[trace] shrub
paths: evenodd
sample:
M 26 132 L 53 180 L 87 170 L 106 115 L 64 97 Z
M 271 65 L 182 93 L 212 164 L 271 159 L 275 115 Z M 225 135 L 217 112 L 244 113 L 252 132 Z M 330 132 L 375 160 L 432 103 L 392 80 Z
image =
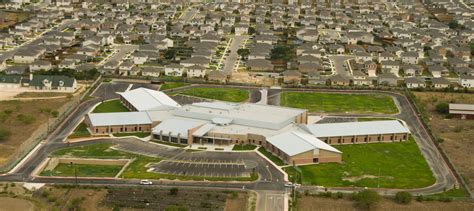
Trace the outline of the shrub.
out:
M 11 132 L 5 129 L 0 128 L 0 141 L 4 141 L 8 139 L 11 134 Z
M 422 195 L 417 195 L 416 199 L 419 203 L 420 202 L 424 201 L 424 196 Z
M 396 202 L 402 204 L 408 204 L 410 203 L 412 199 L 412 195 L 410 193 L 404 191 L 396 193 L 395 198 Z
M 443 114 L 448 114 L 449 112 L 449 104 L 444 102 L 441 102 L 437 104 L 435 109 L 438 113 Z
M 338 199 L 342 199 L 343 197 L 343 193 L 341 192 L 337 192 L 336 195 L 337 200 Z
M 179 190 L 177 189 L 179 188 L 173 187 L 175 188 L 171 188 L 169 194 L 172 195 L 177 195 Z
M 34 122 L 35 120 L 35 118 L 31 116 L 27 116 L 22 114 L 18 114 L 20 115 L 17 115 L 17 120 L 24 124 L 30 124 Z
M 353 199 L 356 201 L 356 205 L 359 207 L 368 209 L 372 207 L 376 204 L 381 200 L 381 196 L 375 191 L 373 190 L 364 190 L 354 194 L 354 195 Z

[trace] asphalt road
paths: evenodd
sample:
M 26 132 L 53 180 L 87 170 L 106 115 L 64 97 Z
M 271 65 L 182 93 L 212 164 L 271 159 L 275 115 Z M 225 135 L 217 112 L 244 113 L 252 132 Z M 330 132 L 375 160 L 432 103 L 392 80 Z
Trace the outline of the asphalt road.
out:
M 121 61 L 127 56 L 132 53 L 136 50 L 138 49 L 138 45 L 113 45 L 112 47 L 117 50 L 113 55 L 102 61 L 101 62 L 99 65 L 99 66 L 103 66 L 105 64 L 110 61 L 116 61 L 120 62 Z
M 223 70 L 227 75 L 231 75 L 233 73 L 235 65 L 238 60 L 239 56 L 237 53 L 238 50 L 243 43 L 246 38 L 243 36 L 235 36 L 232 41 L 229 47 L 230 52 L 228 56 L 226 58 L 224 64 Z
M 342 55 L 334 55 L 332 56 L 328 56 L 329 60 L 331 60 L 333 64 L 333 69 L 335 73 L 336 74 L 348 77 L 349 77 L 353 74 L 350 73 L 348 68 L 344 67 L 345 61 L 350 58 L 351 58 L 350 56 Z

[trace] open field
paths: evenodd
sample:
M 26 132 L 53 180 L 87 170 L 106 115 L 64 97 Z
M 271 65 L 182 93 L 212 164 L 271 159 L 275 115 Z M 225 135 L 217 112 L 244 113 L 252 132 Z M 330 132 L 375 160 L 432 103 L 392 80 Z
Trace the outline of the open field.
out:
M 246 90 L 237 89 L 233 88 L 225 88 L 209 87 L 211 88 L 203 87 L 199 87 L 195 88 L 192 88 L 188 89 L 178 92 L 178 94 L 180 94 L 197 97 L 218 100 L 222 101 L 235 102 L 243 102 L 249 99 L 249 92 Z
M 194 180 L 198 180 L 227 181 L 253 181 L 258 179 L 258 175 L 253 173 L 246 177 L 226 177 L 204 176 L 196 176 L 182 175 L 166 174 L 146 171 L 149 169 L 148 165 L 158 163 L 162 160 L 161 158 L 151 157 L 121 151 L 111 148 L 112 144 L 102 143 L 98 144 L 93 144 L 84 146 L 67 148 L 52 153 L 52 156 L 59 156 L 75 158 L 96 158 L 103 159 L 107 158 L 111 159 L 116 158 L 121 158 L 134 159 L 118 177 L 132 179 L 165 179 Z
M 0 29 L 3 29 L 21 22 L 25 21 L 30 15 L 30 13 L 26 12 L 8 12 L 1 10 L 0 13 Z
M 32 101 L 2 101 L 0 104 L 0 134 L 2 130 L 4 135 L 0 135 L 0 167 L 1 167 L 15 151 L 19 149 L 19 146 L 31 136 L 33 135 L 38 128 L 42 127 L 46 129 L 49 121 L 53 119 L 55 111 L 67 103 L 67 99 L 63 98 L 63 99 L 38 100 Z
M 27 211 L 31 211 L 35 210 L 34 208 L 34 204 L 28 200 L 16 198 L 6 197 L 0 197 L 0 202 L 1 208 L 0 206 L 0 211 L 15 210 Z
M 393 114 L 398 112 L 398 109 L 393 100 L 390 96 L 381 94 L 350 94 L 328 93 L 318 93 L 296 92 L 282 92 L 280 99 L 280 105 L 282 106 L 307 109 L 311 112 L 338 113 L 372 114 L 376 113 L 389 114 Z
M 15 98 L 35 98 L 52 97 L 61 97 L 65 96 L 72 95 L 72 93 L 51 92 L 23 92 L 15 96 Z
M 269 152 L 263 147 L 261 147 L 257 150 L 264 155 L 274 163 L 279 166 L 281 166 L 285 165 L 284 161 L 283 161 L 279 158 L 276 156 L 275 156 Z
M 185 86 L 190 85 L 189 83 L 179 82 L 165 82 L 165 83 L 161 85 L 159 90 L 162 91 L 166 90 L 171 89 L 177 88 Z
M 434 184 L 435 180 L 429 167 L 414 140 L 409 141 L 393 143 L 381 143 L 350 145 L 338 145 L 334 147 L 343 152 L 343 163 L 339 164 L 335 163 L 331 163 L 308 165 L 298 167 L 302 172 L 302 184 L 317 185 L 329 187 L 351 187 L 349 186 L 364 187 L 398 188 L 402 189 L 426 187 Z M 285 169 L 291 174 L 293 179 L 295 172 L 292 166 Z M 297 180 L 301 180 L 300 175 Z
M 118 100 L 114 100 L 106 101 L 98 105 L 92 112 L 93 113 L 100 113 L 117 112 L 129 112 L 129 111 L 126 107 L 121 104 L 120 100 L 116 99 Z
M 474 208 L 474 204 L 472 203 L 462 201 L 444 202 L 430 201 L 418 202 L 414 200 L 408 205 L 399 204 L 395 202 L 391 199 L 384 198 L 381 202 L 376 205 L 369 210 L 383 211 L 388 210 L 427 211 L 470 211 Z M 297 210 L 304 211 L 324 211 L 347 210 L 365 210 L 356 208 L 353 201 L 345 198 L 341 199 L 326 198 L 314 196 L 302 196 L 299 200 L 298 198 Z
M 123 167 L 120 165 L 99 165 L 79 164 L 69 165 L 71 164 L 60 163 L 52 170 L 48 170 L 41 172 L 40 176 L 59 176 L 72 177 L 76 176 L 76 172 L 78 177 L 115 177 Z
M 443 139 L 444 140 L 440 145 L 447 153 L 451 160 L 463 176 L 469 183 L 471 190 L 474 190 L 474 155 L 472 157 L 474 141 L 474 121 L 472 120 L 449 119 L 435 111 L 435 107 L 439 102 L 454 103 L 466 103 L 474 104 L 474 94 L 453 93 L 431 92 L 414 92 L 419 106 L 423 107 L 424 113 L 429 120 L 430 126 L 435 136 Z

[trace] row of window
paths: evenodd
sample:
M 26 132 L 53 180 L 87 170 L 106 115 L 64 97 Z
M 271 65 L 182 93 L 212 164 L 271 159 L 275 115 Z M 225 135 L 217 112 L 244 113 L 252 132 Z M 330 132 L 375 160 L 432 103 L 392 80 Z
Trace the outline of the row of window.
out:
M 128 127 L 121 127 L 118 131 L 114 131 L 114 128 L 106 128 L 106 132 L 108 133 L 111 132 L 109 133 L 118 132 L 130 132 L 128 131 Z M 132 132 L 137 131 L 141 131 L 142 129 L 142 127 L 140 126 L 138 127 L 134 127 L 133 130 L 129 131 Z M 99 129 L 97 127 L 96 129 L 96 133 L 99 133 Z

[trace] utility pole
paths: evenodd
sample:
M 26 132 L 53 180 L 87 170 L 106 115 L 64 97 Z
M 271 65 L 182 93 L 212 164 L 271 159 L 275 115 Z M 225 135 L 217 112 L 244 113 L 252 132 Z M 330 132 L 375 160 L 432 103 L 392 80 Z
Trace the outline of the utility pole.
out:
M 76 167 L 73 162 L 70 162 L 71 165 L 74 169 L 75 181 L 76 187 L 78 184 L 77 170 Z

